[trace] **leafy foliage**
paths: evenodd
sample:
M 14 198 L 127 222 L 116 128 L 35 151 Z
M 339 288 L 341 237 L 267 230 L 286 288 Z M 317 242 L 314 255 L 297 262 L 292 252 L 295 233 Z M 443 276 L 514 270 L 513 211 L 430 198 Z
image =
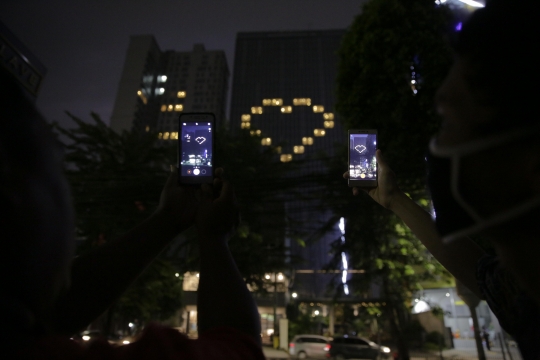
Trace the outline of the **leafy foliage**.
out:
M 55 125 L 56 130 L 66 138 L 64 145 L 66 149 L 66 175 L 71 185 L 76 215 L 77 236 L 82 240 L 77 252 L 81 253 L 119 237 L 148 217 L 156 208 L 161 190 L 168 174 L 168 167 L 174 155 L 172 148 L 158 145 L 156 134 L 133 131 L 119 134 L 110 129 L 95 113 L 90 114 L 95 123 L 87 123 L 68 113 L 77 126 L 73 129 L 65 129 Z M 182 286 L 175 274 L 177 270 L 166 260 L 161 259 L 153 262 L 117 302 L 113 308 L 112 318 L 127 320 L 139 319 L 142 323 L 151 319 L 162 320 L 170 316 L 182 306 Z

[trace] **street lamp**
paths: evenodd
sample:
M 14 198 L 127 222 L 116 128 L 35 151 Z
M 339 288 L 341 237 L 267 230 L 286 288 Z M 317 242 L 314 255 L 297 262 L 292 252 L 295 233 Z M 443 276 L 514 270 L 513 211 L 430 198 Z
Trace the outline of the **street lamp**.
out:
M 298 294 L 295 292 L 293 292 L 292 295 L 293 298 L 297 298 Z

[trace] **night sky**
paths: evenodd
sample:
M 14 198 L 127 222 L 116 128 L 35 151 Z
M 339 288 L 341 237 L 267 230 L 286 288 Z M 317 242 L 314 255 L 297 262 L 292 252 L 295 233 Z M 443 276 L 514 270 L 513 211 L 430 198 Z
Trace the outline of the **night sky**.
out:
M 49 121 L 56 120 L 62 125 L 72 127 L 72 123 L 64 113 L 65 109 L 87 121 L 90 111 L 95 111 L 108 123 L 111 115 L 130 35 L 141 34 L 153 34 L 162 50 L 190 51 L 195 43 L 204 43 L 207 50 L 225 50 L 231 75 L 232 71 L 236 33 L 240 31 L 267 31 L 321 29 L 340 29 L 348 27 L 359 12 L 365 0 L 191 0 L 0 0 L 0 19 L 34 54 L 44 64 L 48 71 L 38 98 L 37 105 Z

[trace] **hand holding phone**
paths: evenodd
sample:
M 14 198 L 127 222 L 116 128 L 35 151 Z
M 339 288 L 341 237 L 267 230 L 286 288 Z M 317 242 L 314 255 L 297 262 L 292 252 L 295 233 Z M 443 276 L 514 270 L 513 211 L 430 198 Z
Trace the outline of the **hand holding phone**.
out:
M 361 130 L 349 130 L 349 174 L 348 181 L 349 187 L 357 187 L 370 188 L 377 187 L 378 183 L 378 166 L 376 157 L 377 143 L 377 130 L 373 129 L 365 129 Z
M 180 115 L 179 120 L 178 159 L 179 183 L 184 184 L 200 184 L 213 182 L 214 168 L 214 142 L 215 118 L 213 114 L 209 113 L 188 113 Z

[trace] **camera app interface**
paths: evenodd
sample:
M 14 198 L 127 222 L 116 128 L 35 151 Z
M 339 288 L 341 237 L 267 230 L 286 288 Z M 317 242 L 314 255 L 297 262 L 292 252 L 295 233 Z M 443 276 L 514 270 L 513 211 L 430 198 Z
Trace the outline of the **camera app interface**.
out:
M 377 147 L 376 138 L 376 134 L 350 134 L 349 150 L 350 152 L 350 161 L 349 168 L 350 179 L 357 180 L 376 180 L 377 176 L 377 165 L 375 156 Z
M 212 176 L 212 158 L 213 154 L 212 143 L 212 128 L 211 123 L 204 122 L 192 123 L 181 123 L 181 151 L 181 156 L 180 163 L 182 176 Z

